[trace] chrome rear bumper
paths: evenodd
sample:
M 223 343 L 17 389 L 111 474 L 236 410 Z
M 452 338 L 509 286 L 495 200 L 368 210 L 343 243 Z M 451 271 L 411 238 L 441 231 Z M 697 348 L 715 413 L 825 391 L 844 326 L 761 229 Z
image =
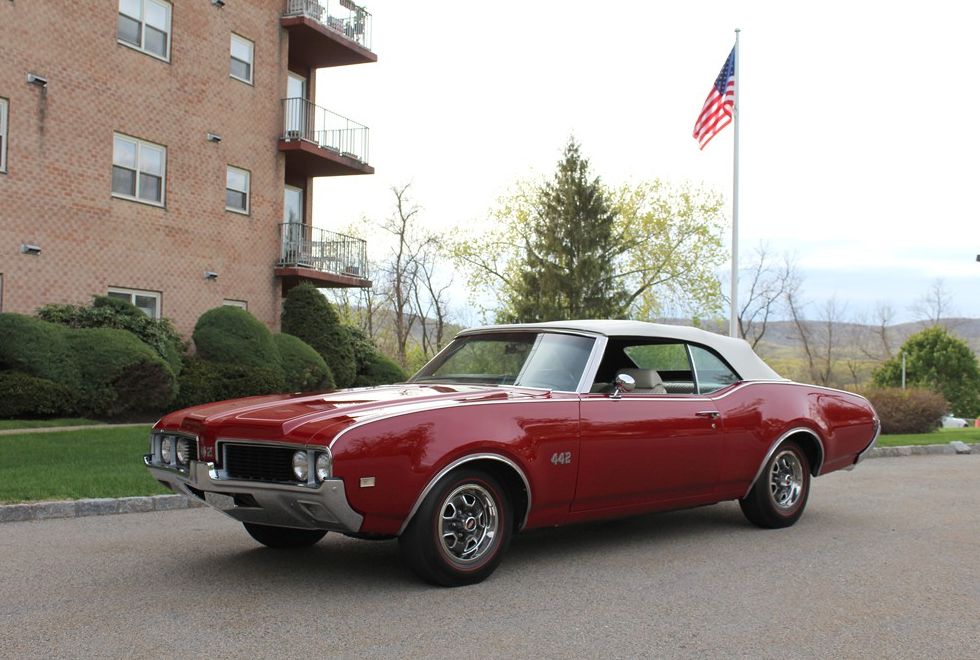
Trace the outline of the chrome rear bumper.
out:
M 314 529 L 347 532 L 359 532 L 364 517 L 351 508 L 346 497 L 343 479 L 329 478 L 316 486 L 298 485 L 242 480 L 220 479 L 213 463 L 192 460 L 186 470 L 152 464 L 153 455 L 144 455 L 144 461 L 152 476 L 175 492 L 204 502 L 235 519 L 243 522 L 306 529 Z
M 869 445 L 862 451 L 858 454 L 853 464 L 847 469 L 851 469 L 863 460 L 872 449 L 875 448 L 877 441 L 881 433 L 881 425 L 880 421 L 876 416 L 875 421 L 875 432 Z

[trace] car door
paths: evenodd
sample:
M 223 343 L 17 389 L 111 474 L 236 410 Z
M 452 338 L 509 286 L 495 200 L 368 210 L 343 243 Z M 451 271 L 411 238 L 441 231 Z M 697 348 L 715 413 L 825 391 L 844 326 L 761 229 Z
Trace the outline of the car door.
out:
M 708 397 L 699 394 L 687 346 L 679 343 L 674 348 L 646 352 L 672 355 L 671 364 L 660 363 L 668 393 L 637 391 L 616 396 L 608 393 L 581 394 L 579 467 L 576 494 L 571 508 L 573 512 L 648 504 L 654 506 L 711 499 L 719 479 L 723 447 L 723 432 L 718 409 Z M 629 356 L 630 346 L 624 353 L 640 368 L 648 366 L 642 351 L 635 351 Z M 610 346 L 607 350 L 618 351 L 623 347 Z

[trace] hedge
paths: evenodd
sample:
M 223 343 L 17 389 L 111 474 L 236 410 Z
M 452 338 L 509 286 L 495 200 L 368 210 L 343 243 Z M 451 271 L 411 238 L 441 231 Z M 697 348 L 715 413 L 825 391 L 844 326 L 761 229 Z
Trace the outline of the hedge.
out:
M 179 335 L 168 319 L 152 319 L 141 310 L 125 300 L 106 296 L 95 296 L 90 307 L 65 304 L 50 304 L 39 309 L 37 313 L 40 319 L 73 328 L 115 328 L 129 331 L 159 354 L 168 364 L 175 373 L 179 373 L 182 366 L 181 356 L 184 345 Z
M 170 366 L 152 349 L 128 331 L 108 328 L 76 329 L 68 332 L 67 337 L 78 365 L 81 382 L 78 391 L 81 412 L 98 417 L 114 417 L 130 413 L 153 412 L 163 409 L 172 401 L 176 393 L 176 378 Z
M 179 378 L 179 394 L 172 409 L 178 409 L 216 401 L 256 395 L 284 392 L 285 386 L 282 370 L 263 367 L 251 367 L 238 364 L 218 363 L 210 362 L 199 357 L 190 357 L 185 359 L 184 368 Z
M 76 399 L 75 392 L 65 385 L 19 372 L 0 371 L 0 418 L 17 418 L 72 415 L 76 410 Z
M 370 386 L 404 382 L 406 379 L 405 372 L 394 362 L 377 351 L 366 356 L 364 361 L 359 367 L 359 372 L 355 381 L 355 386 Z
M 873 388 L 863 392 L 875 408 L 882 425 L 882 434 L 905 434 L 928 433 L 939 428 L 941 416 L 948 411 L 948 403 L 942 395 L 927 389 L 915 388 L 906 389 L 896 388 Z
M 61 326 L 31 317 L 12 313 L 2 313 L 0 317 L 0 369 L 19 372 L 74 388 L 79 387 L 79 371 L 67 338 L 70 332 Z
M 282 362 L 271 332 L 264 324 L 247 311 L 238 307 L 222 306 L 207 311 L 198 320 L 193 333 L 193 340 L 199 357 L 210 362 L 281 371 Z
M 303 283 L 290 289 L 283 303 L 282 322 L 282 332 L 295 336 L 307 343 L 324 359 L 330 370 L 338 387 L 348 387 L 354 384 L 356 376 L 356 363 L 348 329 L 342 325 L 334 308 L 312 284 Z
M 283 370 L 286 388 L 290 391 L 307 391 L 333 389 L 335 384 L 332 374 L 324 359 L 308 344 L 298 338 L 288 334 L 280 333 L 273 336 L 282 361 Z

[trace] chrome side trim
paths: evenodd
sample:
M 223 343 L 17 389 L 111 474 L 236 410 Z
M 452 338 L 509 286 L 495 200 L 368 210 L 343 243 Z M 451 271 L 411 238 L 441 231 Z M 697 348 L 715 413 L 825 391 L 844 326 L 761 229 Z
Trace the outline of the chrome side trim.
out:
M 685 343 L 685 347 L 692 373 L 692 376 L 695 388 L 694 395 L 701 395 L 701 388 L 696 367 L 693 356 L 690 343 Z
M 447 474 L 461 465 L 478 460 L 494 460 L 502 462 L 514 469 L 522 479 L 527 493 L 527 507 L 520 525 L 519 529 L 524 529 L 532 504 L 532 494 L 529 482 L 523 470 L 513 461 L 499 454 L 487 453 L 482 453 L 465 456 L 454 461 L 437 473 L 429 482 L 420 494 L 398 532 L 398 536 L 402 534 L 413 518 L 425 498 L 438 482 Z
M 764 470 L 766 465 L 780 445 L 790 436 L 801 433 L 807 434 L 813 437 L 817 442 L 819 450 L 819 458 L 816 464 L 810 468 L 811 474 L 815 476 L 819 474 L 819 470 L 824 461 L 825 451 L 822 441 L 817 433 L 806 427 L 796 427 L 782 434 L 770 447 L 762 461 L 755 475 L 751 481 L 743 497 L 747 497 L 752 490 Z

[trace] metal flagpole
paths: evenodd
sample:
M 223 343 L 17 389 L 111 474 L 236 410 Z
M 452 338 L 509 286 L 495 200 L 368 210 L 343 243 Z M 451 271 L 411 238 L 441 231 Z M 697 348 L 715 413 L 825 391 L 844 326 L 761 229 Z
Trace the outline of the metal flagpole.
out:
M 730 337 L 739 337 L 738 316 L 738 221 L 739 199 L 739 119 L 740 95 L 739 88 L 740 84 L 739 65 L 740 61 L 739 52 L 739 37 L 740 29 L 736 28 L 735 33 L 736 38 L 734 50 L 735 54 L 734 99 L 733 115 L 734 129 L 733 197 L 732 234 L 731 294 Z

